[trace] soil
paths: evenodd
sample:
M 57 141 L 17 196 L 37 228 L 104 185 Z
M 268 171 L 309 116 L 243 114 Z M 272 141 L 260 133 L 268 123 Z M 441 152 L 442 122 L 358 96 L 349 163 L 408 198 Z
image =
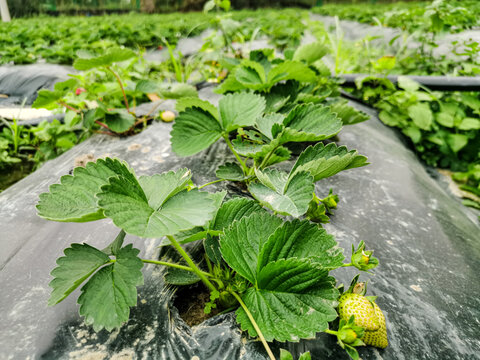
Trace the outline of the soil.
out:
M 202 283 L 198 283 L 191 286 L 183 286 L 178 288 L 175 296 L 174 305 L 178 310 L 181 318 L 190 326 L 195 326 L 212 317 L 218 314 L 220 310 L 216 308 L 212 309 L 210 314 L 205 314 L 204 309 L 206 304 L 210 299 L 210 294 L 207 288 Z

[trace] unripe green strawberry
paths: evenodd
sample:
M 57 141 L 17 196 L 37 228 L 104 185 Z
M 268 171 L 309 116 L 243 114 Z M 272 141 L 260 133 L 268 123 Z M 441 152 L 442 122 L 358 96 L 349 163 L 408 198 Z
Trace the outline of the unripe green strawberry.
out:
M 161 119 L 165 122 L 172 122 L 175 118 L 175 113 L 174 113 L 171 111 L 168 110 L 161 113 Z
M 376 316 L 379 322 L 380 328 L 374 331 L 365 331 L 362 339 L 365 343 L 365 344 L 380 348 L 384 348 L 388 346 L 388 343 L 386 327 L 385 317 L 383 313 L 376 303 L 373 303 L 374 308 Z
M 379 329 L 380 323 L 375 312 L 375 309 L 371 302 L 363 295 L 352 293 L 344 293 L 339 299 L 338 309 L 340 318 L 346 321 L 353 315 L 354 317 L 355 325 L 363 327 L 367 331 L 374 331 Z

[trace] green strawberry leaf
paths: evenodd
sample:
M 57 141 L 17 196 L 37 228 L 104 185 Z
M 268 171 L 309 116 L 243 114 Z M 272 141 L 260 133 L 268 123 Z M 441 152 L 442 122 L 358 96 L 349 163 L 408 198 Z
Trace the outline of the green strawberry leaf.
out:
M 245 89 L 245 86 L 236 79 L 235 74 L 234 75 L 235 69 L 232 74 L 232 71 L 227 77 L 214 91 L 214 92 L 219 94 L 223 94 L 227 92 L 236 92 Z
M 336 305 L 336 300 L 339 294 L 335 286 L 335 279 L 328 276 L 328 272 L 319 265 L 306 259 L 290 258 L 272 262 L 261 269 L 256 280 L 257 286 L 249 288 L 242 298 L 246 306 L 252 314 L 255 314 L 255 320 L 267 341 L 297 341 L 301 338 L 314 338 L 317 332 L 321 332 L 328 328 L 328 322 L 337 318 Z M 236 313 L 242 329 L 248 331 L 250 336 L 254 337 L 258 335 L 243 309 L 239 308 Z
M 220 235 L 220 248 L 223 257 L 230 267 L 243 277 L 252 283 L 256 282 L 258 258 L 258 254 L 270 235 L 283 223 L 281 219 L 266 212 L 256 213 L 250 216 L 242 218 L 238 221 L 233 222 L 230 227 L 224 230 L 224 235 Z
M 297 220 L 284 224 L 281 219 L 266 213 L 243 217 L 240 221 L 236 221 L 220 235 L 220 247 L 223 258 L 231 268 L 254 285 L 242 295 L 242 299 L 251 313 L 254 314 L 255 320 L 267 341 L 297 341 L 301 338 L 311 338 L 328 327 L 328 323 L 337 317 L 336 307 L 339 293 L 335 286 L 335 279 L 328 276 L 328 270 L 342 265 L 343 255 L 334 240 L 319 227 L 306 221 Z M 237 319 L 243 330 L 247 330 L 253 338 L 258 335 L 244 310 L 240 307 L 237 311 Z
M 272 68 L 268 74 L 268 82 L 269 86 L 268 89 L 277 83 L 281 81 L 290 80 L 295 80 L 301 82 L 314 82 L 316 79 L 316 75 L 314 71 L 304 64 L 294 61 L 287 60 Z
M 176 110 L 180 113 L 186 111 L 187 108 L 195 108 L 193 107 L 199 108 L 209 113 L 217 120 L 219 115 L 217 109 L 214 105 L 207 101 L 199 99 L 198 97 L 186 97 L 177 100 L 176 105 Z
M 70 92 L 74 88 L 77 83 L 77 79 L 68 79 L 68 80 L 61 82 L 56 83 L 54 86 L 54 90 L 52 91 L 44 89 L 38 91 L 37 97 L 32 105 L 33 108 L 41 108 L 52 109 L 57 107 L 57 101 L 61 99 Z
M 309 171 L 313 177 L 315 182 L 321 179 L 332 176 L 341 171 L 368 165 L 367 158 L 362 155 L 358 155 L 357 151 L 355 150 L 348 151 L 346 147 L 344 146 L 337 147 L 336 143 L 331 143 L 325 146 L 323 143 L 319 143 L 314 146 L 310 146 L 301 153 L 291 171 L 292 176 L 293 175 L 300 171 Z
M 116 62 L 121 62 L 132 58 L 136 56 L 135 52 L 129 49 L 124 49 L 117 47 L 106 50 L 103 54 L 96 57 L 88 58 L 80 58 L 76 60 L 73 65 L 76 70 L 89 70 L 93 68 L 104 66 L 109 66 Z
M 239 154 L 245 157 L 249 157 L 253 158 L 257 157 L 257 154 L 262 153 L 264 152 L 265 144 L 263 144 L 256 142 L 252 142 L 245 140 L 244 140 L 237 138 L 232 141 L 232 145 L 233 145 L 235 151 Z
M 111 130 L 117 133 L 122 133 L 130 129 L 134 124 L 136 120 L 135 116 L 131 114 L 125 109 L 115 109 L 110 111 L 105 114 L 105 123 L 109 128 Z
M 229 226 L 235 221 L 238 221 L 253 214 L 265 213 L 265 211 L 256 201 L 245 198 L 235 198 L 225 202 L 220 208 L 217 213 L 215 218 L 211 224 L 210 229 L 215 230 L 220 230 L 222 231 Z
M 281 114 L 275 113 L 270 113 L 272 114 L 267 114 L 262 117 L 258 117 L 255 125 L 258 130 L 264 135 L 271 140 L 275 139 L 276 134 L 272 133 L 273 128 L 275 124 L 282 125 L 285 118 L 285 116 Z
M 307 220 L 301 221 L 297 219 L 290 222 L 286 222 L 280 227 L 270 236 L 260 252 L 257 268 L 258 272 L 270 263 L 280 259 L 297 258 L 308 259 L 315 263 L 319 264 L 326 269 L 335 269 L 342 266 L 344 258 L 343 249 L 339 247 L 333 236 L 328 234 L 325 230 Z
M 85 316 L 85 322 L 89 325 L 93 325 L 95 331 L 100 331 L 103 327 L 108 331 L 119 327 L 129 319 L 130 307 L 135 306 L 137 302 L 137 291 L 136 286 L 143 284 L 143 275 L 141 271 L 143 264 L 138 257 L 139 250 L 134 248 L 130 244 L 119 250 L 115 262 L 102 268 L 93 275 L 85 285 L 81 289 L 82 293 L 78 300 L 80 307 L 80 315 Z
M 104 253 L 86 244 L 71 244 L 70 247 L 64 250 L 64 256 L 57 259 L 57 267 L 50 273 L 54 278 L 49 285 L 52 289 L 51 295 L 48 301 L 49 306 L 55 305 L 63 300 L 101 266 L 109 262 L 110 258 Z
M 220 124 L 217 119 L 213 116 L 209 110 L 194 106 L 180 113 L 176 119 L 171 132 L 171 138 L 172 148 L 175 153 L 181 156 L 188 156 L 193 155 L 207 148 L 218 140 L 222 134 L 222 129 Z
M 241 84 L 247 88 L 255 90 L 260 90 L 264 85 L 266 81 L 266 77 L 265 70 L 261 64 L 257 62 L 249 60 L 243 60 L 239 67 L 236 68 L 234 74 L 237 81 Z
M 223 97 L 219 100 L 219 106 L 218 106 L 220 115 L 222 128 L 228 133 L 240 127 L 249 126 L 253 126 L 255 123 L 257 118 L 262 115 L 266 105 L 264 98 L 256 94 L 243 92 L 244 93 L 230 94 Z
M 101 187 L 107 184 L 109 178 L 118 175 L 128 178 L 134 179 L 133 171 L 128 168 L 126 164 L 116 159 L 107 158 L 105 159 L 99 159 L 96 163 L 92 162 L 87 163 L 85 168 L 81 167 L 74 168 L 73 175 L 62 176 L 60 184 L 54 184 L 50 186 L 48 193 L 44 193 L 39 196 L 40 200 L 36 208 L 39 216 L 52 221 L 73 222 L 83 222 L 92 221 L 104 218 L 103 210 L 98 207 L 95 194 L 99 192 Z
M 342 121 L 329 108 L 322 105 L 304 104 L 295 107 L 287 116 L 284 121 L 285 130 L 281 135 L 281 143 L 292 142 L 318 141 L 333 137 L 342 129 Z M 272 129 L 279 125 L 275 124 Z
M 302 61 L 309 65 L 320 59 L 330 51 L 327 46 L 320 42 L 312 42 L 314 43 L 305 44 L 298 47 L 295 52 L 293 56 L 293 61 Z
M 280 360 L 294 360 L 292 354 L 286 350 L 284 349 L 280 349 Z
M 359 123 L 368 120 L 370 116 L 363 112 L 356 109 L 348 104 L 347 101 L 340 101 L 330 105 L 332 112 L 337 114 L 337 115 L 342 121 L 343 125 L 351 125 Z
M 168 235 L 174 235 L 182 231 L 188 230 L 196 226 L 203 226 L 211 219 L 217 209 L 214 201 L 208 192 L 199 192 L 197 188 L 187 192 L 186 185 L 191 175 L 189 170 L 185 169 L 179 171 L 141 177 L 137 180 L 129 182 L 125 177 L 114 177 L 109 179 L 109 183 L 101 188 L 101 192 L 97 194 L 99 206 L 103 209 L 106 216 L 111 218 L 116 226 L 120 227 L 127 233 L 148 238 L 156 238 Z
M 255 170 L 259 182 L 250 183 L 248 188 L 251 194 L 263 205 L 283 215 L 290 215 L 298 217 L 306 213 L 310 202 L 313 198 L 314 186 L 313 177 L 307 172 L 302 171 L 297 173 L 290 177 L 288 174 L 275 169 L 266 169 L 262 171 L 257 169 Z
M 219 166 L 219 167 L 216 172 L 216 174 L 217 178 L 232 181 L 242 181 L 246 179 L 247 179 L 242 169 L 237 163 L 228 162 L 223 165 Z

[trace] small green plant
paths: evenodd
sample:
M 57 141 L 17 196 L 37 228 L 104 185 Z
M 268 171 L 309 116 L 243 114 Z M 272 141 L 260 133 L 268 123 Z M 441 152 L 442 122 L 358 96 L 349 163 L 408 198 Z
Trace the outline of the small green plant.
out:
M 158 104 L 153 105 L 151 110 L 147 115 L 137 116 L 132 105 L 139 99 L 146 98 L 146 94 L 153 94 L 160 99 L 178 98 L 184 96 L 197 96 L 196 89 L 191 85 L 180 83 L 169 84 L 150 79 L 142 79 L 143 75 L 138 73 L 136 80 L 129 73 L 135 73 L 136 67 L 140 60 L 136 53 L 129 49 L 111 48 L 102 55 L 96 57 L 89 54 L 82 54 L 74 63 L 74 67 L 78 70 L 87 72 L 80 75 L 72 75 L 72 78 L 63 82 L 56 83 L 53 91 L 47 90 L 40 90 L 32 107 L 54 109 L 64 108 L 66 112 L 66 117 L 77 123 L 81 123 L 88 130 L 97 131 L 101 130 L 109 134 L 126 135 L 134 133 L 139 125 L 145 126 Z M 115 63 L 129 62 L 124 71 L 122 67 L 116 67 Z M 130 81 L 124 81 L 119 74 L 121 70 Z M 113 81 L 109 80 L 108 74 Z M 182 73 L 176 75 L 181 77 Z

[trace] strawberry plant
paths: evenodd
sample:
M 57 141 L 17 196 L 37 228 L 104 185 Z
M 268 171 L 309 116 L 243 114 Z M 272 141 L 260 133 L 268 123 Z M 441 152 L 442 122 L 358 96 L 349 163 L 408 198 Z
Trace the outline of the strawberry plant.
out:
M 73 174 L 62 177 L 60 184 L 52 185 L 49 192 L 41 195 L 37 207 L 39 216 L 54 221 L 86 222 L 109 217 L 121 231 L 115 240 L 103 250 L 84 244 L 72 244 L 58 261 L 52 274 L 50 306 L 60 302 L 76 288 L 83 284 L 79 299 L 80 313 L 96 330 L 117 328 L 128 320 L 130 308 L 136 304 L 136 287 L 143 282 L 141 270 L 144 263 L 167 266 L 166 281 L 178 285 L 202 281 L 211 293 L 204 312 L 209 313 L 212 308 L 236 309 L 237 322 L 246 333 L 261 340 L 270 358 L 275 358 L 267 342 L 272 341 L 297 341 L 301 338 L 310 338 L 323 331 L 336 334 L 331 325 L 338 317 L 337 311 L 339 292 L 330 271 L 351 266 L 363 271 L 373 269 L 378 263 L 362 242 L 352 254 L 350 262 L 344 262 L 343 251 L 333 237 L 314 222 L 328 222 L 328 213 L 337 206 L 338 197 L 331 192 L 322 200 L 314 193 L 316 181 L 346 170 L 367 165 L 367 158 L 334 143 L 325 144 L 319 141 L 334 137 L 342 129 L 342 121 L 330 107 L 319 103 L 291 104 L 285 113 L 267 112 L 267 102 L 262 95 L 249 92 L 240 92 L 222 96 L 217 106 L 197 98 L 184 98 L 177 101 L 178 116 L 171 132 L 172 150 L 181 156 L 195 155 L 222 138 L 238 161 L 222 164 L 216 172 L 218 179 L 202 185 L 192 183 L 192 173 L 186 169 L 149 176 L 137 177 L 128 165 L 118 160 L 107 158 L 74 170 Z M 131 245 L 123 245 L 125 233 L 145 238 L 165 238 L 161 245 L 174 247 L 183 260 L 179 263 L 139 258 L 138 251 Z M 243 182 L 254 200 L 236 197 L 225 202 L 226 192 L 208 193 L 203 188 L 219 181 Z M 314 142 L 300 154 L 289 172 L 271 167 L 292 157 L 287 144 Z M 198 264 L 181 245 L 201 240 L 204 244 L 206 264 Z M 355 357 L 355 347 L 364 342 L 349 342 L 347 352 Z M 289 355 L 282 351 L 282 359 Z M 294 217 L 287 221 L 283 216 Z
M 329 271 L 346 266 L 354 266 L 355 262 L 344 263 L 343 251 L 332 236 L 319 226 L 306 220 L 296 219 L 289 221 L 268 212 L 253 200 L 238 197 L 224 202 L 226 192 L 211 193 L 200 191 L 205 185 L 197 186 L 191 181 L 192 173 L 186 168 L 161 174 L 137 177 L 127 164 L 115 159 L 105 158 L 75 169 L 73 174 L 62 177 L 60 184 L 52 185 L 49 192 L 41 195 L 37 207 L 39 216 L 55 221 L 70 222 L 87 222 L 109 217 L 120 230 L 119 235 L 103 250 L 85 244 L 72 244 L 57 261 L 57 266 L 52 272 L 50 306 L 59 303 L 83 283 L 79 299 L 80 313 L 95 330 L 118 328 L 128 320 L 130 309 L 137 301 L 137 286 L 143 284 L 142 268 L 145 263 L 166 266 L 174 270 L 191 273 L 196 281 L 202 281 L 210 291 L 212 301 L 237 307 L 236 316 L 241 328 L 251 336 L 260 338 L 270 357 L 274 358 L 267 341 L 296 341 L 300 338 L 309 338 L 322 331 L 329 332 L 329 323 L 339 317 L 336 310 L 339 292 Z M 174 246 L 187 265 L 140 258 L 132 244 L 123 245 L 126 233 L 145 238 L 166 238 L 163 245 Z M 180 244 L 203 239 L 209 269 L 202 269 L 183 248 Z

